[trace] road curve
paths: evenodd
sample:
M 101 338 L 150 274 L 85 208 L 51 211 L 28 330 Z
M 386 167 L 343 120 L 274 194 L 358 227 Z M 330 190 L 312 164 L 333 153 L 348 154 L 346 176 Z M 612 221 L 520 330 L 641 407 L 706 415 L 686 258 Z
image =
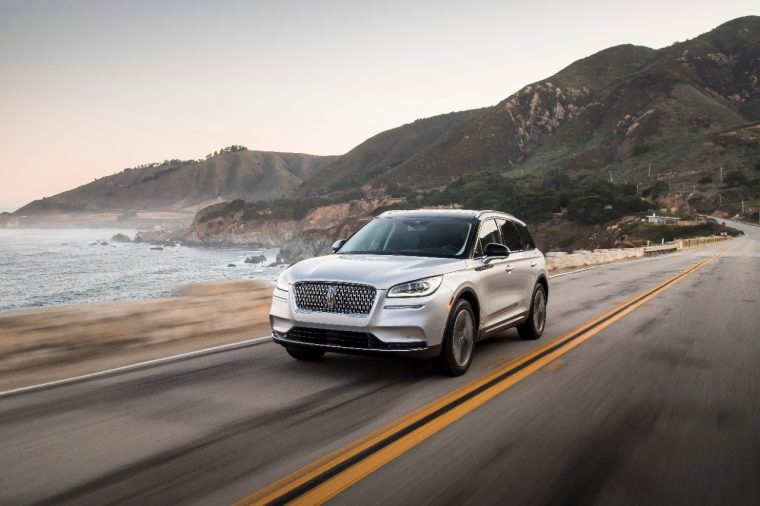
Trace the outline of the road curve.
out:
M 729 252 L 681 278 L 583 341 L 397 455 L 331 498 L 337 504 L 502 504 L 760 504 L 760 402 L 760 228 L 740 224 L 748 236 L 726 243 L 663 257 L 607 266 L 551 279 L 547 329 L 541 341 L 523 342 L 513 330 L 479 345 L 471 370 L 463 378 L 443 378 L 434 374 L 429 364 L 412 361 L 333 355 L 318 363 L 297 363 L 270 342 L 0 399 L 0 504 L 227 504 L 249 497 L 268 485 L 454 391 L 507 367 L 558 337 L 729 248 Z

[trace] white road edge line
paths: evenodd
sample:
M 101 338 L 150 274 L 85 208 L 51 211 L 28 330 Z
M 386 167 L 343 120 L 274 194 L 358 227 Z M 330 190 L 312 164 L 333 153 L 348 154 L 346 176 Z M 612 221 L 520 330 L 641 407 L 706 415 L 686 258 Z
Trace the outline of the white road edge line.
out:
M 2 391 L 0 391 L 0 398 L 17 394 L 59 386 L 65 385 L 110 375 L 139 369 L 170 362 L 236 349 L 271 341 L 272 336 L 270 335 L 202 349 L 144 361 L 114 368 L 73 377 Z

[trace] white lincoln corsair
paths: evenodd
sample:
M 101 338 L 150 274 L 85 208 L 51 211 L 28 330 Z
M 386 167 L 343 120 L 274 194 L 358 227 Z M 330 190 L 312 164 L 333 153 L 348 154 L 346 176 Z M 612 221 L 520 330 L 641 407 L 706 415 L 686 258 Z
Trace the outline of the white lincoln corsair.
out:
M 450 375 L 462 375 L 470 366 L 475 342 L 514 326 L 525 340 L 541 337 L 545 326 L 548 285 L 544 256 L 535 246 L 525 224 L 511 215 L 494 211 L 448 210 L 387 211 L 371 221 L 346 240 L 337 241 L 333 246 L 333 254 L 301 261 L 285 270 L 277 281 L 270 314 L 273 338 L 298 360 L 317 360 L 327 351 L 347 353 L 393 353 L 435 358 L 441 370 Z

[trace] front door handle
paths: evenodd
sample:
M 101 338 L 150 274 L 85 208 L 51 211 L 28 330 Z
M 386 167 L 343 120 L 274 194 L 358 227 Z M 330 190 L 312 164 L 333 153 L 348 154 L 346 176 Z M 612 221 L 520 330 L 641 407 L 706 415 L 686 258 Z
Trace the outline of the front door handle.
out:
M 507 273 L 511 273 L 512 272 L 514 268 L 510 265 L 506 266 L 506 269 L 505 269 Z
M 530 265 L 530 267 L 534 268 L 535 267 L 538 265 L 538 262 L 531 262 Z

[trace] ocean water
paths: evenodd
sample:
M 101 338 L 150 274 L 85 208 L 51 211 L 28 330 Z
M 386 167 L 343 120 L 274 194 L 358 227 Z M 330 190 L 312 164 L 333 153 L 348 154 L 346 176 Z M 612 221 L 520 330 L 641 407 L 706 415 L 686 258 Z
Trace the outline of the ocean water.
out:
M 35 307 L 135 299 L 144 299 L 170 296 L 181 286 L 196 282 L 236 279 L 255 279 L 274 280 L 284 267 L 265 267 L 275 261 L 277 250 L 196 248 L 181 246 L 152 250 L 150 244 L 114 243 L 110 239 L 115 233 L 123 233 L 133 238 L 136 230 L 118 229 L 0 229 L 0 311 Z M 268 260 L 262 264 L 245 264 L 244 258 L 264 254 Z M 109 245 L 100 245 L 105 240 Z

